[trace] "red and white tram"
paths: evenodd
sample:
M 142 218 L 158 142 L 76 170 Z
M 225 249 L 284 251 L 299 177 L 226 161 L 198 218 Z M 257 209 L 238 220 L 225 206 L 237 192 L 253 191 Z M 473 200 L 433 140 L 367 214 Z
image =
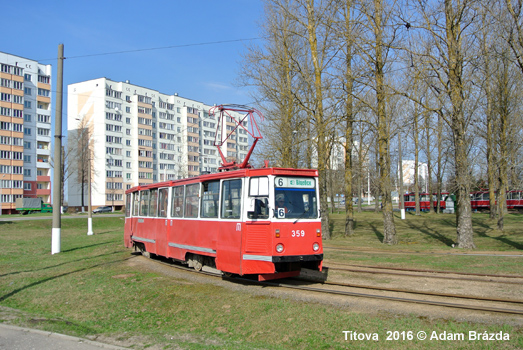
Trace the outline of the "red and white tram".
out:
M 270 168 L 257 169 L 243 169 L 180 180 L 135 187 L 126 191 L 125 246 L 187 263 L 198 270 L 207 265 L 227 273 L 242 275 L 259 275 L 259 279 L 272 279 L 299 275 L 301 267 L 321 271 L 323 256 L 321 225 L 319 217 L 317 170 Z
M 154 254 L 185 263 L 198 270 L 207 265 L 228 274 L 245 275 L 257 275 L 260 280 L 297 276 L 302 268 L 321 271 L 323 258 L 321 223 L 319 215 L 318 170 L 271 168 L 252 169 L 247 162 L 256 142 L 262 136 L 248 133 L 256 139 L 242 165 L 226 161 L 221 151 L 223 172 L 184 179 L 134 187 L 126 191 L 126 211 L 124 241 L 126 247 L 133 247 L 145 254 Z M 234 111 L 244 111 L 251 117 L 254 109 L 245 109 L 234 106 Z M 227 113 L 227 108 L 219 105 L 220 113 Z M 220 147 L 224 142 L 223 138 L 216 146 Z M 243 119 L 236 121 L 241 128 Z M 256 126 L 253 118 L 250 125 Z
M 471 208 L 478 211 L 490 209 L 490 195 L 488 190 L 481 191 L 476 191 L 471 193 Z M 506 192 L 506 201 L 507 209 L 514 209 L 519 210 L 523 209 L 523 191 L 519 190 L 511 190 Z
M 436 198 L 437 194 L 430 195 L 429 193 L 419 193 L 420 211 L 427 211 L 436 210 L 438 202 Z M 415 193 L 409 193 L 404 195 L 404 207 L 406 211 L 416 211 Z M 448 192 L 442 192 L 439 200 L 440 202 L 440 210 L 446 210 L 446 201 L 449 194 Z

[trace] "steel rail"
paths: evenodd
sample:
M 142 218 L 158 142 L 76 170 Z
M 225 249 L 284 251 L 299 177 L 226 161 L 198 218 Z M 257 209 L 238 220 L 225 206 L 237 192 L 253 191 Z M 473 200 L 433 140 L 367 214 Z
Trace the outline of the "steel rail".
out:
M 499 302 L 519 304 L 523 304 L 523 300 L 511 299 L 492 298 L 486 297 L 467 295 L 448 293 L 443 293 L 424 291 L 419 291 L 410 289 L 406 289 L 385 287 L 379 287 L 364 285 L 353 284 L 349 283 L 333 282 L 324 282 L 322 284 L 348 287 L 366 289 L 370 289 L 384 291 L 388 291 L 402 293 L 407 293 L 425 295 L 445 297 L 458 298 L 473 300 L 484 301 Z
M 469 305 L 445 302 L 431 301 L 419 299 L 396 297 L 345 291 L 338 291 L 334 290 L 288 284 L 275 282 L 259 281 L 238 277 L 229 277 L 216 273 L 204 271 L 197 271 L 191 268 L 156 259 L 149 259 L 164 265 L 173 267 L 188 272 L 207 275 L 211 277 L 220 277 L 220 278 L 232 281 L 240 281 L 252 284 L 278 287 L 290 289 L 295 289 L 330 294 L 350 296 L 369 298 L 402 302 L 422 304 L 436 306 L 440 306 L 453 308 L 466 309 L 480 311 L 495 312 L 509 314 L 514 314 L 523 315 L 523 310 L 508 309 L 493 307 L 486 307 Z
M 364 270 L 345 268 L 340 268 L 332 267 L 328 270 L 334 270 L 354 272 L 359 273 L 380 274 L 401 276 L 416 277 L 423 277 L 441 279 L 465 281 L 491 282 L 509 284 L 523 284 L 523 282 L 513 281 L 498 281 L 488 280 L 477 278 L 454 277 L 450 276 L 438 276 L 424 275 L 409 273 L 395 273 L 387 271 L 374 271 Z
M 352 296 L 393 301 L 422 304 L 435 306 L 439 306 L 463 309 L 511 314 L 523 315 L 523 310 L 509 309 L 494 307 L 490 307 L 469 305 L 446 302 L 435 301 L 398 297 L 369 294 L 345 291 L 339 291 L 328 289 L 323 289 L 314 287 L 300 286 L 282 283 L 270 282 L 261 282 L 245 280 L 256 284 L 272 286 L 285 288 L 302 290 L 323 293 L 339 295 Z
M 391 267 L 375 266 L 352 264 L 335 263 L 333 264 L 344 266 L 349 266 L 363 268 L 368 268 L 388 270 L 406 271 L 413 272 L 425 272 L 430 273 L 449 274 L 471 276 L 478 276 L 500 278 L 519 278 L 523 279 L 523 276 L 519 275 L 510 275 L 494 274 L 476 273 L 458 272 L 439 270 L 417 269 L 409 268 Z
M 430 251 L 426 252 L 412 251 L 401 251 L 373 250 L 369 249 L 369 250 L 340 247 L 327 246 L 323 245 L 323 249 L 339 250 L 348 251 L 346 252 L 365 253 L 390 254 L 400 254 L 423 255 L 442 255 L 471 256 L 475 257 L 479 256 L 502 257 L 508 257 L 523 258 L 523 254 L 499 254 L 477 253 L 466 253 L 434 252 Z

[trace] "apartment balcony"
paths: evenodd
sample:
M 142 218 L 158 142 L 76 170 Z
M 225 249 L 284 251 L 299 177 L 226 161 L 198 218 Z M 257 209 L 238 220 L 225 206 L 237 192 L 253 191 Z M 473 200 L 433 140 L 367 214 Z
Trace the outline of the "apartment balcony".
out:
M 37 155 L 50 155 L 50 146 L 49 148 L 50 143 L 46 143 L 38 142 L 37 147 Z
M 50 182 L 51 180 L 50 176 L 37 176 L 37 182 Z
M 51 190 L 49 189 L 37 189 L 36 192 L 36 194 L 38 197 L 43 196 L 50 196 L 51 194 Z
M 50 168 L 49 159 L 47 158 L 38 157 L 37 160 L 37 168 L 49 169 Z

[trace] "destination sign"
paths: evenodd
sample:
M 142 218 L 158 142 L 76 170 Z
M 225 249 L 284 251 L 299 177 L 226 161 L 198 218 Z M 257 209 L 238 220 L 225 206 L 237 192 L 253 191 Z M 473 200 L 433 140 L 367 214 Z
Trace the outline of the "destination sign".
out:
M 315 180 L 312 178 L 300 178 L 280 177 L 276 177 L 275 180 L 275 187 L 280 188 L 282 187 L 287 188 L 315 188 Z

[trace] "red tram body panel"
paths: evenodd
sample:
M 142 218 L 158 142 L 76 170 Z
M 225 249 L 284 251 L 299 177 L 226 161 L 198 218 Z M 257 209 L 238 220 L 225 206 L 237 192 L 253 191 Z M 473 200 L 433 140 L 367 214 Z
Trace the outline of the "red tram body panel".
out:
M 523 209 L 523 191 L 519 190 L 512 190 L 507 192 L 507 208 L 510 209 L 519 209 L 519 210 Z
M 419 193 L 420 201 L 420 211 L 426 211 L 435 210 L 437 207 L 437 194 L 430 195 L 429 193 Z M 409 193 L 404 195 L 404 207 L 406 211 L 416 211 L 415 193 Z M 440 200 L 440 210 L 446 210 L 446 197 L 450 194 L 446 192 L 442 192 Z
M 482 210 L 489 210 L 490 208 L 489 191 L 474 191 L 476 192 L 472 192 L 470 196 L 471 200 L 471 209 L 475 211 Z
M 184 262 L 198 269 L 206 265 L 230 274 L 245 275 L 258 275 L 260 279 L 271 279 L 298 275 L 302 267 L 321 271 L 323 258 L 321 227 L 319 208 L 317 170 L 273 168 L 243 169 L 136 187 L 126 191 L 126 212 L 124 242 L 126 247 Z
M 476 191 L 471 193 L 471 208 L 476 211 L 483 210 L 490 210 L 490 194 L 488 190 L 484 190 L 482 191 Z M 506 192 L 506 204 L 508 209 L 523 210 L 523 191 L 519 190 L 511 190 Z

